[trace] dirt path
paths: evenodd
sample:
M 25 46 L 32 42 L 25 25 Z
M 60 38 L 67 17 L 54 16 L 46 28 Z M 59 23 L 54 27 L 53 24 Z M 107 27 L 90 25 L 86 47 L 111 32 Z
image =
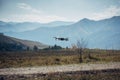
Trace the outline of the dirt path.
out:
M 32 74 L 43 73 L 43 74 L 47 73 L 60 72 L 75 71 L 81 71 L 92 70 L 96 70 L 111 69 L 120 69 L 120 62 L 110 62 L 108 63 L 98 63 L 94 64 L 90 63 L 86 64 L 77 64 L 63 65 L 51 66 L 47 66 L 33 67 L 29 67 L 15 68 L 8 68 L 0 69 L 0 75 L 11 75 L 15 74 L 19 75 L 26 74 Z

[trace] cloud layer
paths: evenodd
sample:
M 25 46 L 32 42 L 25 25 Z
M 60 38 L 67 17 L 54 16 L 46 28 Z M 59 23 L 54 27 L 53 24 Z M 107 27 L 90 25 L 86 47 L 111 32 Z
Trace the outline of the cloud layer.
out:
M 90 18 L 90 19 L 99 20 L 112 17 L 113 16 L 120 16 L 120 7 L 114 6 L 110 6 L 110 7 L 106 9 L 102 12 L 97 13 L 93 13 L 91 17 Z
M 41 10 L 36 9 L 29 5 L 25 3 L 18 3 L 16 7 L 19 9 L 24 11 L 24 10 L 28 13 L 20 14 L 16 14 L 10 15 L 10 16 L 6 18 L 2 18 L 3 21 L 7 21 L 7 22 L 11 21 L 16 22 L 35 22 L 46 23 L 54 21 L 69 21 L 64 17 L 63 17 L 55 15 L 49 15 L 44 12 Z
M 36 9 L 34 5 L 27 4 L 25 3 L 21 3 L 17 2 L 16 4 L 15 2 L 16 7 L 12 7 L 18 10 L 18 12 L 16 11 L 10 11 L 13 13 L 5 15 L 5 16 L 0 18 L 2 19 L 0 20 L 8 22 L 10 21 L 17 22 L 35 22 L 46 23 L 54 21 L 77 21 L 83 18 L 87 18 L 95 20 L 99 20 L 112 17 L 113 16 L 120 16 L 120 6 L 115 5 L 113 6 L 108 5 L 110 6 L 106 8 L 102 8 L 101 7 L 102 11 L 98 10 L 95 11 L 97 12 L 88 12 L 89 14 L 88 13 L 87 15 L 85 10 L 79 10 L 84 13 L 82 14 L 77 14 L 77 15 L 75 14 L 79 12 L 78 10 L 78 12 L 73 10 L 73 9 L 70 10 L 74 12 L 73 13 L 67 12 L 67 10 L 64 11 L 64 7 L 63 9 L 62 7 L 60 12 L 58 11 L 59 12 L 58 14 L 56 10 L 56 14 L 53 10 L 53 12 L 51 11 L 45 12 L 45 10 L 41 10 L 40 8 Z M 56 7 L 55 9 L 57 9 Z

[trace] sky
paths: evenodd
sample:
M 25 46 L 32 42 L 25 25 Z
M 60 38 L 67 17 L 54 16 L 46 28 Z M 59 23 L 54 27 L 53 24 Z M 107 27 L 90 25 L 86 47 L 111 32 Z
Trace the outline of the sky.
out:
M 54 21 L 70 21 L 75 22 L 80 20 L 84 18 L 86 18 L 94 20 L 99 20 L 112 17 L 113 16 L 119 16 L 120 14 L 120 0 L 0 0 L 0 19 L 1 21 L 10 22 L 35 22 L 46 23 Z

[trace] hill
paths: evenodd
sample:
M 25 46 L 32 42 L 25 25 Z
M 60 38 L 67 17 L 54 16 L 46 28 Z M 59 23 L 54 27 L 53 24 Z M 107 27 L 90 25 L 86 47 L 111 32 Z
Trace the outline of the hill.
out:
M 34 45 L 35 46 L 39 49 L 47 48 L 48 46 L 49 45 L 45 45 L 39 42 L 31 41 L 27 40 L 23 40 L 11 37 L 7 36 L 6 36 L 2 33 L 0 33 L 0 51 L 17 51 L 24 50 L 28 50 L 29 47 L 29 50 L 33 50 L 34 49 Z

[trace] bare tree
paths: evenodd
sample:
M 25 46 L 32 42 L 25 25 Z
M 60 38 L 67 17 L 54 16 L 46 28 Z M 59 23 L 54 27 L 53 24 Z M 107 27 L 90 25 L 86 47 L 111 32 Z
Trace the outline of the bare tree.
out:
M 80 63 L 83 62 L 82 56 L 85 50 L 87 45 L 87 41 L 83 39 L 79 39 L 81 40 L 77 40 L 76 46 L 77 48 L 77 50 L 79 54 L 79 61 Z

